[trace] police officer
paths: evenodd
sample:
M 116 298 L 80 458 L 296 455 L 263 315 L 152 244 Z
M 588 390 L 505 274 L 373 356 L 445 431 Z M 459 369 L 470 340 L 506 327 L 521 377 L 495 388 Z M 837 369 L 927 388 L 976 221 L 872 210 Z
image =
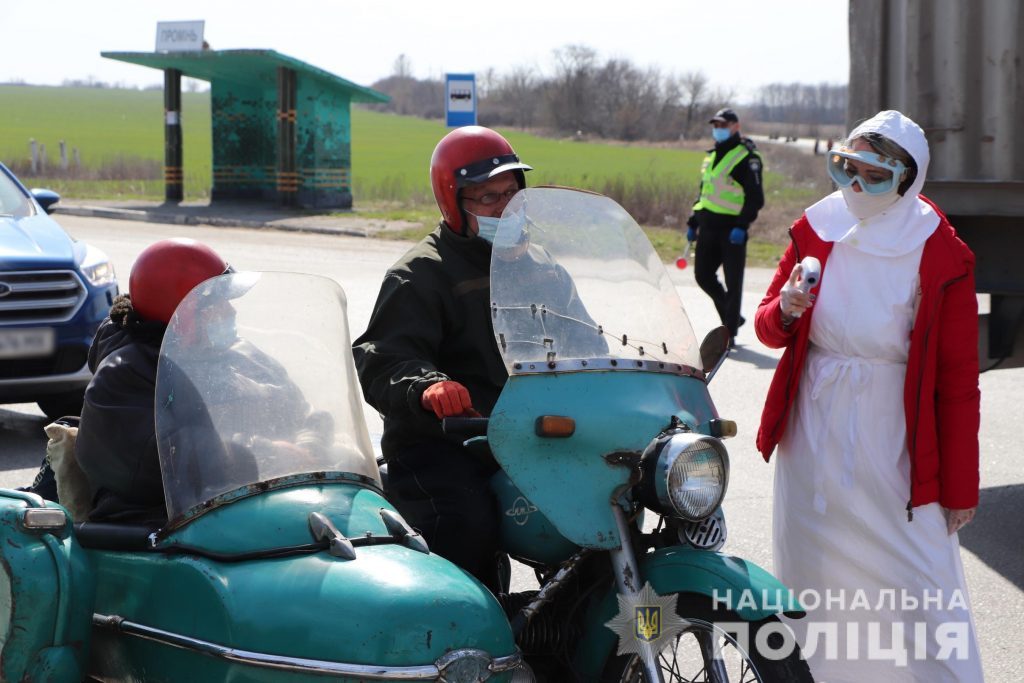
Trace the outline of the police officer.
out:
M 485 127 L 469 126 L 453 130 L 438 143 L 431 158 L 430 173 L 434 196 L 442 216 L 439 226 L 393 265 L 386 274 L 367 329 L 352 345 L 365 400 L 382 414 L 385 426 L 380 447 L 388 464 L 387 495 L 407 521 L 422 533 L 432 550 L 470 572 L 495 593 L 501 589 L 497 556 L 498 505 L 487 483 L 498 467 L 491 456 L 466 450 L 460 437 L 445 436 L 440 425 L 444 417 L 489 415 L 508 376 L 492 335 L 489 280 L 491 249 L 500 216 L 513 195 L 525 186 L 525 171 L 529 171 L 503 136 Z
M 748 230 L 764 203 L 762 180 L 763 159 L 752 141 L 740 135 L 739 118 L 731 108 L 723 108 L 710 119 L 715 146 L 707 154 L 702 164 L 700 196 L 687 223 L 687 240 L 696 241 L 695 278 L 699 286 L 712 298 L 723 325 L 727 327 L 734 341 L 739 327 L 744 322 L 740 310 Z M 725 280 L 724 288 L 717 276 L 717 270 L 721 265 Z

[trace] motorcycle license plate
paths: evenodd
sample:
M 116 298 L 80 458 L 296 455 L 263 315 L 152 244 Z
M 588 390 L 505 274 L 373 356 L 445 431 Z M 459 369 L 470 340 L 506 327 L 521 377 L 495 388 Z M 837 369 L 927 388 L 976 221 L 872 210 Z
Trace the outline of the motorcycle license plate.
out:
M 24 328 L 11 330 L 0 330 L 0 359 L 23 358 L 45 356 L 53 353 L 55 346 L 55 331 L 51 328 Z

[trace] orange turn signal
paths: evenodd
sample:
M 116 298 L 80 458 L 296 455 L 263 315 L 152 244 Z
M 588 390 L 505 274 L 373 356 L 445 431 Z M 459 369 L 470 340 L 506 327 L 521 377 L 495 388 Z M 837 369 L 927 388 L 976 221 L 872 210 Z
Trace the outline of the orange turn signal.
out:
M 535 432 L 537 436 L 549 438 L 566 438 L 572 436 L 575 430 L 575 420 L 570 417 L 563 416 L 545 415 L 537 418 L 535 424 Z

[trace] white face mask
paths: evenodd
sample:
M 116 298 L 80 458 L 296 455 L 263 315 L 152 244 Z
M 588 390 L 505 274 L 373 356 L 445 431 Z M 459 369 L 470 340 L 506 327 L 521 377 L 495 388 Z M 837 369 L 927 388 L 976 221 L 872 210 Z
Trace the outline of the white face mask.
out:
M 880 214 L 897 202 L 901 198 L 896 189 L 886 194 L 872 195 L 865 192 L 855 192 L 852 186 L 841 188 L 842 195 L 848 208 L 853 215 L 862 221 Z
M 224 351 L 232 347 L 237 339 L 237 332 L 233 321 L 229 323 L 223 323 L 223 322 L 208 326 L 206 330 L 207 337 L 210 344 L 216 351 Z

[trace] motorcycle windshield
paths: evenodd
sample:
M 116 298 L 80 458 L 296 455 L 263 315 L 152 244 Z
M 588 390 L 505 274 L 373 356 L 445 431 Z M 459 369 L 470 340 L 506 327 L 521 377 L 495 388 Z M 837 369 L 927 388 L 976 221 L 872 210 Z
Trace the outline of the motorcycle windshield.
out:
M 309 274 L 244 272 L 223 275 L 200 284 L 179 305 L 166 331 L 159 358 L 156 385 L 156 431 L 168 516 L 172 520 L 221 494 L 263 482 L 312 472 L 339 472 L 374 481 L 379 487 L 379 475 L 362 412 L 362 402 L 351 352 L 344 293 L 334 281 Z
M 509 372 L 552 366 L 565 370 L 602 367 L 600 363 L 566 364 L 560 361 L 582 359 L 621 359 L 670 363 L 701 368 L 699 350 L 688 316 L 666 270 L 641 228 L 621 206 L 605 196 L 562 188 L 533 188 L 517 192 L 504 211 L 493 244 L 491 263 L 492 322 L 495 338 Z

